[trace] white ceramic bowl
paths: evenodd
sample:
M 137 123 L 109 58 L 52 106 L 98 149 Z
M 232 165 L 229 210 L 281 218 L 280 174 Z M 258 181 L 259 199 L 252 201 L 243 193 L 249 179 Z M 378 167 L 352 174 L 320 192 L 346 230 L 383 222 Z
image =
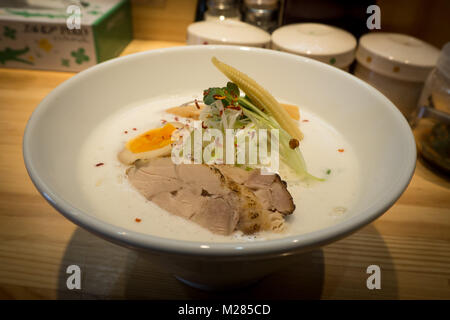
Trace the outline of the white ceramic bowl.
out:
M 24 137 L 23 148 L 25 163 L 30 176 L 38 190 L 57 210 L 74 223 L 104 238 L 124 246 L 140 249 L 152 256 L 153 262 L 162 264 L 165 269 L 198 286 L 217 287 L 242 285 L 270 273 L 289 261 L 289 257 L 335 241 L 366 225 L 384 213 L 398 198 L 407 186 L 415 168 L 416 152 L 413 136 L 407 123 L 396 107 L 384 96 L 368 84 L 345 72 L 314 60 L 286 53 L 263 49 L 231 46 L 190 46 L 150 51 L 111 60 L 77 74 L 51 92 L 36 109 L 29 120 Z M 350 218 L 333 226 L 311 233 L 274 240 L 243 243 L 205 243 L 174 240 L 133 232 L 98 219 L 93 212 L 89 212 L 87 202 L 78 182 L 75 169 L 78 151 L 88 135 L 107 115 L 131 103 L 135 103 L 162 94 L 176 94 L 178 88 L 188 91 L 199 92 L 212 84 L 221 84 L 227 80 L 209 61 L 213 55 L 249 74 L 279 98 L 314 108 L 315 112 L 346 137 L 353 147 L 362 164 L 364 174 L 361 178 L 361 195 L 349 214 Z

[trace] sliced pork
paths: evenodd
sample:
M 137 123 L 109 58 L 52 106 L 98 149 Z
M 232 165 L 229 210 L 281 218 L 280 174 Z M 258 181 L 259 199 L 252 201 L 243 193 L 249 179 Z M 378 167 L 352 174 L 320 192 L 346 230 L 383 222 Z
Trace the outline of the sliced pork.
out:
M 249 234 L 262 230 L 281 231 L 284 225 L 284 216 L 293 212 L 295 208 L 292 198 L 286 187 L 286 183 L 277 175 L 261 175 L 259 170 L 247 171 L 238 167 L 223 165 L 183 164 L 175 165 L 169 157 L 152 159 L 147 162 L 139 161 L 127 171 L 130 182 L 143 196 L 152 201 L 160 207 L 174 214 L 195 222 L 217 234 L 229 235 L 236 230 Z

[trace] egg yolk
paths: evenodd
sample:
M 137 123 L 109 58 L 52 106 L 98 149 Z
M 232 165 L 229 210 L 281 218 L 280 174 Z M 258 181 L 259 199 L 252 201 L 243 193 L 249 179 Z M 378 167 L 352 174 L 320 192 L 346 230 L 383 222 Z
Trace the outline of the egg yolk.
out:
M 144 133 L 129 141 L 126 145 L 127 149 L 134 153 L 139 153 L 158 149 L 166 146 L 171 143 L 171 135 L 176 129 L 173 125 L 167 124 L 163 127 L 159 128 L 150 130 Z

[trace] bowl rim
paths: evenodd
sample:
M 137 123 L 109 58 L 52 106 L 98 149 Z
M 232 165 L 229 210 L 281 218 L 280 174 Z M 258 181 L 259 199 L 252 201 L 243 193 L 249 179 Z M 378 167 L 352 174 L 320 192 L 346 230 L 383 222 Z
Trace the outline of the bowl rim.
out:
M 337 68 L 309 58 L 288 53 L 260 48 L 224 45 L 194 45 L 151 50 L 112 59 L 87 69 L 73 76 L 52 90 L 40 103 L 33 112 L 29 119 L 25 129 L 23 140 L 23 156 L 25 165 L 32 182 L 44 198 L 60 213 L 75 224 L 97 235 L 119 244 L 155 252 L 180 255 L 228 257 L 249 257 L 285 254 L 302 251 L 321 246 L 344 237 L 368 224 L 386 212 L 398 199 L 407 187 L 412 178 L 416 163 L 416 146 L 412 132 L 405 118 L 389 99 L 373 87 L 352 75 Z M 248 242 L 206 242 L 189 241 L 166 238 L 133 231 L 114 225 L 99 219 L 73 206 L 48 186 L 34 167 L 30 141 L 33 130 L 39 121 L 41 115 L 51 106 L 50 102 L 74 81 L 78 81 L 113 64 L 121 63 L 144 56 L 160 55 L 168 52 L 205 50 L 244 51 L 268 55 L 281 55 L 293 60 L 314 64 L 331 72 L 340 72 L 342 76 L 357 82 L 384 102 L 384 106 L 390 110 L 404 134 L 407 151 L 404 155 L 404 161 L 402 166 L 399 170 L 399 178 L 391 184 L 384 194 L 386 199 L 372 204 L 357 214 L 331 226 L 305 234 L 293 235 L 277 239 Z

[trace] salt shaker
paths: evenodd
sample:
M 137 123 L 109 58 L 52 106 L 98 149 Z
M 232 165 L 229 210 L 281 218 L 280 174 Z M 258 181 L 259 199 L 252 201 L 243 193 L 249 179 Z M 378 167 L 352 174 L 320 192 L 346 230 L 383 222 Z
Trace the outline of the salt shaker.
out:
M 251 24 L 261 28 L 270 33 L 274 31 L 278 26 L 279 5 L 278 0 L 244 0 L 245 8 L 244 21 Z
M 207 5 L 208 8 L 204 15 L 204 19 L 207 21 L 218 20 L 241 20 L 241 16 L 239 8 L 239 2 L 236 0 L 208 0 Z

